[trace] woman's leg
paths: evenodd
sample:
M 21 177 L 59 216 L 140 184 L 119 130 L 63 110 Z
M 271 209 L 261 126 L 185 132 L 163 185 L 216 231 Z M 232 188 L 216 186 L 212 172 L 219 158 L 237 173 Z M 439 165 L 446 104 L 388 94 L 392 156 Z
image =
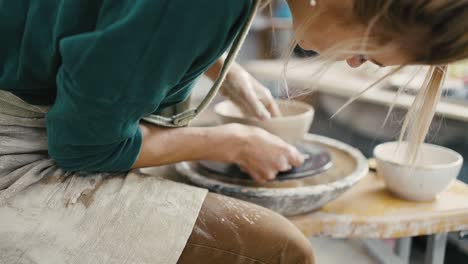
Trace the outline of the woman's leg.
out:
M 213 264 L 258 264 L 262 263 L 275 264 L 307 264 L 314 263 L 314 256 L 310 243 L 302 233 L 284 217 L 272 211 L 256 205 L 220 195 L 209 193 L 204 202 L 193 230 L 188 242 L 178 262 L 180 264 L 192 264 L 196 263 Z

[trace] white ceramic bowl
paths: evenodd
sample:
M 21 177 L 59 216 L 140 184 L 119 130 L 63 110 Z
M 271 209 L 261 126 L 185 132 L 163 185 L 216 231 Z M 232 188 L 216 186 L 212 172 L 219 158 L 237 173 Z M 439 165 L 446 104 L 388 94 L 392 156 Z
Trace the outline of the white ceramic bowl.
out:
M 414 166 L 408 166 L 404 160 L 407 146 L 407 142 L 402 142 L 399 148 L 397 142 L 388 142 L 379 145 L 374 149 L 374 153 L 377 163 L 377 170 L 379 174 L 383 176 L 387 187 L 392 193 L 404 199 L 416 201 L 430 201 L 436 199 L 438 194 L 444 191 L 457 177 L 461 169 L 463 162 L 462 156 L 453 150 L 440 146 L 429 144 L 422 144 L 421 151 L 416 163 Z
M 273 118 L 264 121 L 260 121 L 250 117 L 245 117 L 237 106 L 230 101 L 224 101 L 216 105 L 214 109 L 223 124 L 230 123 L 238 123 L 260 127 L 278 136 L 290 144 L 294 144 L 303 139 L 304 135 L 308 132 L 314 116 L 314 110 L 312 106 L 302 102 L 291 100 L 277 100 L 278 105 L 282 114 L 282 117 Z

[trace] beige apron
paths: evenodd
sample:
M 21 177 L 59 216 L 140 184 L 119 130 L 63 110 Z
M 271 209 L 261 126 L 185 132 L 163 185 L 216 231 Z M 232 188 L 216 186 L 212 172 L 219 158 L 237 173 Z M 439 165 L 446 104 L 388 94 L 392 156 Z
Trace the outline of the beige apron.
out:
M 151 170 L 151 176 L 135 169 L 127 173 L 110 174 L 102 173 L 82 175 L 78 173 L 68 173 L 61 170 L 47 154 L 47 140 L 45 124 L 45 115 L 48 108 L 30 105 L 10 93 L 0 90 L 0 263 L 45 263 L 49 264 L 76 263 L 132 263 L 171 264 L 176 263 L 191 233 L 207 191 L 202 189 L 175 182 L 167 179 L 173 171 L 169 167 L 165 166 Z M 199 107 L 169 117 L 151 116 L 144 120 L 155 124 L 170 127 L 186 126 L 192 118 L 206 107 L 218 90 L 248 31 L 260 1 L 254 0 L 254 7 L 248 21 L 235 41 L 226 60 L 219 78 Z
M 46 131 L 44 125 L 45 109 L 29 105 L 10 94 L 0 91 L 1 106 L 0 123 L 0 263 L 159 263 L 163 264 L 176 263 L 187 241 L 207 192 L 206 190 L 174 182 L 163 177 L 173 172 L 167 167 L 162 167 L 152 170 L 152 175 L 146 175 L 138 170 L 117 174 L 92 174 L 84 176 L 62 171 L 47 154 Z M 14 111 L 15 115 L 5 113 Z

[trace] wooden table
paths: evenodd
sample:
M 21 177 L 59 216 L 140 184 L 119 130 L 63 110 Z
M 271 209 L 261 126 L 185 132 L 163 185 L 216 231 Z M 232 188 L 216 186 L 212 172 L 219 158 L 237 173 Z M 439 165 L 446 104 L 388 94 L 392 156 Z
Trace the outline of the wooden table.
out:
M 319 211 L 312 213 L 288 218 L 307 236 L 327 236 L 335 238 L 357 238 L 362 239 L 366 247 L 373 253 L 380 252 L 374 255 L 383 263 L 408 263 L 412 236 L 430 235 L 426 255 L 426 263 L 443 263 L 447 232 L 468 230 L 468 185 L 458 181 L 454 182 L 449 189 L 442 193 L 436 201 L 423 203 L 401 200 L 387 191 L 382 178 L 372 172 L 359 183 L 342 196 L 326 205 Z M 397 244 L 397 256 L 390 254 L 382 248 L 382 243 L 374 239 L 389 239 L 392 238 L 400 238 Z

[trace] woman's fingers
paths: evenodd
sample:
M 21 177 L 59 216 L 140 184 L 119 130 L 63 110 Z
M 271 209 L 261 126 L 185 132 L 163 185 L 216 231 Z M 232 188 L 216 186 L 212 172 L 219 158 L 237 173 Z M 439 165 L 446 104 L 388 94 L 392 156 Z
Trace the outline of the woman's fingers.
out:
M 260 174 L 255 171 L 249 171 L 248 173 L 252 178 L 253 179 L 258 183 L 263 183 L 267 182 L 267 179 L 266 179 Z
M 259 170 L 255 168 L 244 168 L 243 171 L 245 171 L 255 182 L 260 183 L 265 183 L 268 181 L 274 180 L 274 179 L 276 175 L 275 173 Z
M 269 119 L 271 116 L 270 112 L 268 110 L 259 99 L 254 89 L 252 89 L 252 83 L 246 81 L 245 86 L 240 94 L 240 99 L 244 102 L 242 102 L 244 106 L 243 106 L 246 111 L 250 112 L 250 114 L 257 118 L 261 120 Z
M 246 71 L 241 67 L 236 64 L 232 66 L 232 67 L 221 89 L 221 92 L 237 105 L 241 108 L 242 112 L 247 115 L 261 120 L 265 120 L 274 117 L 281 116 L 280 111 L 270 91 Z
M 279 172 L 285 172 L 290 170 L 294 167 L 297 167 L 303 164 L 304 160 L 304 156 L 293 146 L 289 146 L 285 148 L 284 154 L 274 158 L 269 163 L 261 164 L 251 164 L 241 168 L 252 177 L 255 181 L 259 183 L 263 183 L 274 180 Z
M 275 179 L 278 172 L 278 171 L 273 168 L 276 166 L 269 166 L 266 164 L 246 164 L 244 165 L 239 165 L 242 171 L 246 172 L 253 180 L 259 183 L 263 183 L 274 180 Z
M 247 116 L 256 118 L 260 120 L 265 120 L 270 118 L 272 116 L 268 110 L 258 98 L 256 92 L 252 86 L 251 77 L 248 73 L 244 72 L 230 75 L 225 84 L 223 84 L 221 91 L 226 96 L 235 104 L 239 107 L 242 112 Z
M 290 146 L 290 151 L 288 157 L 289 162 L 292 166 L 297 167 L 301 166 L 304 162 L 305 158 L 306 157 L 295 148 L 296 147 Z
M 273 98 L 270 99 L 263 102 L 265 106 L 273 118 L 274 117 L 278 117 L 282 116 L 282 114 L 276 102 Z
M 276 102 L 272 95 L 270 90 L 264 86 L 262 84 L 252 77 L 251 76 L 253 83 L 256 94 L 260 101 L 261 101 L 272 117 L 278 117 L 282 115 L 277 103 Z
M 234 154 L 233 160 L 240 165 L 242 169 L 250 175 L 256 181 L 262 183 L 262 182 L 274 180 L 279 172 L 287 171 L 294 167 L 300 166 L 304 161 L 303 155 L 293 146 L 287 143 L 279 137 L 268 132 L 261 128 L 242 125 L 238 125 L 232 131 L 235 139 L 239 139 L 241 144 L 234 145 Z M 235 148 L 239 148 L 236 152 Z

